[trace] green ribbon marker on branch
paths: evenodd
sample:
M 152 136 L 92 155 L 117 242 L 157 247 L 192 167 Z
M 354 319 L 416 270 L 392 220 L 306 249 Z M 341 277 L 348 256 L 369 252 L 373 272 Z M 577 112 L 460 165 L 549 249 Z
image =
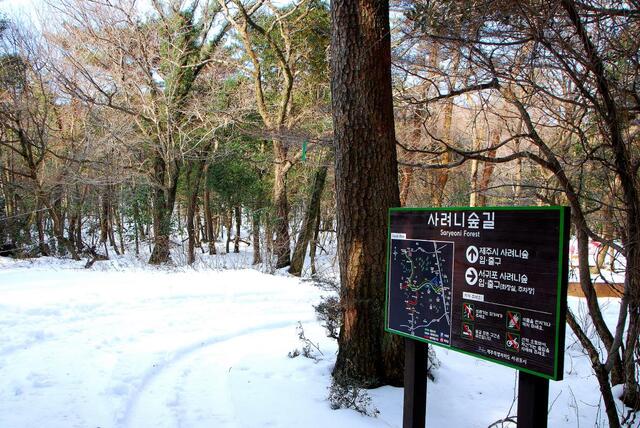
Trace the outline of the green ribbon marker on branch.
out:
M 302 152 L 301 159 L 302 161 L 306 161 L 307 155 L 307 147 L 308 141 L 304 139 L 302 147 Z

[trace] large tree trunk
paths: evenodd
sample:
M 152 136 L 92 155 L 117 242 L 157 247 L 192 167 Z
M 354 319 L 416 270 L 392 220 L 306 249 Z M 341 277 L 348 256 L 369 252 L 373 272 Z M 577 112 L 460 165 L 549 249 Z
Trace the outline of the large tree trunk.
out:
M 161 264 L 170 262 L 170 246 L 171 218 L 175 202 L 177 187 L 178 171 L 174 171 L 174 175 L 170 175 L 167 170 L 167 165 L 160 155 L 156 154 L 154 161 L 154 174 L 155 188 L 153 191 L 153 215 L 154 245 L 152 253 L 149 260 L 149 264 Z
M 149 261 L 150 264 L 159 264 L 168 263 L 170 260 L 170 227 L 171 217 L 164 193 L 163 189 L 155 189 L 153 197 L 153 223 L 154 235 L 153 242 L 154 246 Z
M 338 355 L 333 374 L 337 382 L 353 382 L 366 387 L 374 387 L 386 384 L 401 385 L 403 375 L 403 351 L 401 338 L 384 333 L 385 256 L 388 208 L 399 205 L 398 174 L 396 154 L 390 68 L 389 6 L 387 1 L 375 0 L 336 0 L 331 3 L 332 27 L 332 107 L 334 128 L 337 214 L 337 232 L 341 285 L 341 301 L 344 320 L 340 330 Z
M 282 142 L 278 141 L 273 142 L 276 161 L 274 172 L 274 188 L 273 201 L 276 214 L 274 225 L 275 236 L 274 253 L 276 256 L 276 269 L 287 267 L 290 263 L 290 254 L 289 215 L 289 208 L 287 192 L 287 174 L 288 170 L 287 161 L 287 151 Z
M 289 273 L 296 276 L 300 276 L 301 274 L 308 245 L 313 236 L 317 217 L 319 216 L 320 208 L 320 202 L 326 179 L 328 167 L 327 165 L 321 165 L 314 175 L 311 193 L 304 217 L 302 226 L 296 243 L 291 261 L 291 265 L 289 269 Z

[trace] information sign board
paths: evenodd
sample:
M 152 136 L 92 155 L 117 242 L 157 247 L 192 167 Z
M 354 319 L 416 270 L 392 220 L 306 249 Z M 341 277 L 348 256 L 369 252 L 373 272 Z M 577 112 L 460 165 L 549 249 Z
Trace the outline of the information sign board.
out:
M 418 209 L 394 208 L 390 210 L 388 249 L 387 292 L 385 323 L 388 332 L 449 348 L 549 379 L 560 380 L 563 374 L 567 281 L 569 214 L 569 207 L 537 207 L 489 208 L 459 207 L 436 209 Z

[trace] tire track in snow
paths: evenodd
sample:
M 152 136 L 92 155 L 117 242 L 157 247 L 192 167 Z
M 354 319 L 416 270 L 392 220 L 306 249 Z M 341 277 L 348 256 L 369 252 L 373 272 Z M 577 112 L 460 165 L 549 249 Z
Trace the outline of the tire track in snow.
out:
M 229 340 L 258 333 L 297 325 L 298 321 L 305 322 L 312 322 L 313 318 L 302 319 L 297 319 L 284 321 L 246 328 L 232 333 L 212 337 L 185 347 L 179 349 L 170 354 L 171 357 L 155 364 L 142 375 L 142 379 L 133 392 L 127 401 L 125 410 L 123 414 L 116 422 L 116 427 L 126 428 L 133 426 L 131 423 L 141 398 L 145 392 L 155 380 L 169 369 L 172 368 L 186 358 L 209 347 L 225 342 Z
M 44 308 L 30 308 L 26 310 L 7 305 L 0 305 L 0 309 L 6 314 L 10 313 L 6 320 L 0 320 L 0 325 L 7 324 L 10 328 L 23 327 L 22 335 L 29 338 L 19 343 L 0 347 L 0 357 L 7 357 L 17 352 L 31 351 L 31 347 L 62 339 L 68 340 L 71 335 L 84 335 L 88 321 L 92 324 L 91 328 L 111 325 L 114 319 L 120 317 L 123 313 L 157 309 L 159 303 L 175 303 L 190 302 L 198 299 L 208 303 L 221 303 L 241 298 L 247 303 L 264 301 L 262 293 L 252 300 L 248 299 L 241 294 L 236 296 L 232 299 L 226 296 L 210 296 L 194 294 L 185 294 L 174 296 L 164 296 L 152 298 L 147 298 L 132 304 L 119 304 L 119 310 L 111 310 L 111 305 L 102 303 L 76 304 L 62 304 L 50 305 Z M 27 316 L 20 322 L 9 320 Z M 271 297 L 265 292 L 264 296 Z

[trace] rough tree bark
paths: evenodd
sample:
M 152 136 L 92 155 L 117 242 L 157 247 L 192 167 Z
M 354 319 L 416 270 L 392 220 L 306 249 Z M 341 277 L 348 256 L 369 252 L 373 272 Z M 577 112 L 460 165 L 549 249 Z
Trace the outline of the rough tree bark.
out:
M 443 205 L 446 186 L 449 180 L 450 169 L 447 168 L 434 170 L 435 180 L 432 196 L 432 202 L 434 207 L 440 207 Z M 444 113 L 442 133 L 444 139 L 448 145 L 452 145 L 453 140 L 452 135 L 453 110 L 454 106 L 453 98 L 449 98 L 446 102 L 444 109 Z M 449 91 L 452 92 L 456 85 L 456 75 L 460 64 L 461 56 L 458 52 L 454 56 L 449 85 Z M 448 150 L 443 156 L 442 163 L 449 163 L 452 159 L 451 153 Z
M 195 249 L 197 241 L 197 232 L 195 219 L 198 206 L 198 198 L 200 191 L 200 186 L 205 173 L 205 168 L 208 154 L 212 146 L 212 142 L 210 142 L 204 148 L 198 159 L 192 160 L 188 163 L 186 175 L 187 183 L 187 219 L 186 223 L 188 236 L 187 264 L 193 264 L 195 261 Z M 208 196 L 205 201 L 205 211 L 208 209 Z M 208 193 L 205 190 L 205 195 Z
M 153 192 L 153 215 L 154 245 L 152 253 L 149 260 L 149 264 L 161 264 L 170 262 L 170 246 L 171 218 L 174 208 L 178 182 L 177 171 L 171 176 L 167 170 L 167 164 L 160 154 L 157 154 L 154 159 L 154 183 L 156 187 Z
M 391 78 L 391 64 L 388 1 L 374 0 L 336 0 L 331 3 L 332 28 L 331 55 L 332 77 L 332 108 L 334 129 L 337 215 L 337 234 L 341 284 L 341 301 L 344 320 L 340 330 L 338 355 L 333 374 L 337 382 L 353 382 L 365 387 L 374 387 L 386 384 L 401 385 L 403 370 L 403 352 L 400 339 L 384 333 L 385 254 L 388 208 L 399 205 L 398 174 L 395 141 Z
M 289 231 L 289 205 L 287 193 L 287 174 L 292 164 L 287 160 L 288 156 L 288 151 L 282 141 L 273 140 L 273 150 L 275 155 L 274 174 L 273 202 L 276 214 L 274 222 L 275 241 L 273 250 L 276 257 L 276 269 L 285 267 L 290 264 L 291 250 L 290 246 L 291 242 Z

